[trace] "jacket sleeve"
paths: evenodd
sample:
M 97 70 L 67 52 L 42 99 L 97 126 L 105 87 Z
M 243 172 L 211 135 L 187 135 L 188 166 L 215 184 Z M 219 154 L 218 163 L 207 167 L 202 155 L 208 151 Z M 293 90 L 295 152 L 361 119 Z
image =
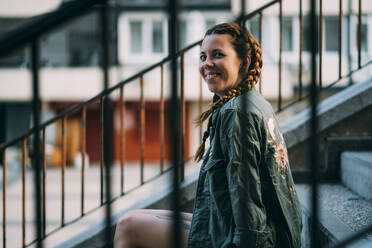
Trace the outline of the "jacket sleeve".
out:
M 233 242 L 236 247 L 262 247 L 265 238 L 268 234 L 266 227 L 266 215 L 261 193 L 261 184 L 259 172 L 259 167 L 261 155 L 261 124 L 262 118 L 253 113 L 241 113 L 234 109 L 228 109 L 225 113 L 221 126 L 223 144 L 222 148 L 227 165 L 226 172 L 232 209 L 233 216 L 236 227 L 234 233 Z

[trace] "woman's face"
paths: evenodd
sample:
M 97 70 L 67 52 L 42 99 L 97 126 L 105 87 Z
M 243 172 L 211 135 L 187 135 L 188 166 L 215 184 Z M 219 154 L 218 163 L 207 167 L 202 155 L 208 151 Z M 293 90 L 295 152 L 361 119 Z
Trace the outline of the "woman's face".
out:
M 236 52 L 232 46 L 230 40 L 233 38 L 227 34 L 212 34 L 205 37 L 202 43 L 200 55 L 199 70 L 201 75 L 207 84 L 210 91 L 220 96 L 220 97 L 224 95 L 226 89 L 235 87 L 241 79 L 240 70 L 241 61 Z

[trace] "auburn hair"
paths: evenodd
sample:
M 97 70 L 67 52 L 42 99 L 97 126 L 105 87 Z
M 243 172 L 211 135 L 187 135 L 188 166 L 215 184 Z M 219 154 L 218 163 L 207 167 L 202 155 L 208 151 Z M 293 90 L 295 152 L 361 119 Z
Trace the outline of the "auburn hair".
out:
M 227 23 L 217 24 L 206 31 L 204 38 L 209 35 L 220 34 L 227 34 L 232 37 L 231 42 L 232 47 L 233 47 L 242 63 L 239 72 L 243 74 L 242 79 L 235 88 L 231 88 L 227 89 L 222 97 L 214 97 L 210 107 L 199 116 L 195 121 L 199 125 L 209 118 L 207 130 L 204 133 L 202 142 L 197 151 L 194 158 L 195 161 L 199 161 L 202 159 L 205 149 L 205 143 L 209 136 L 209 128 L 211 124 L 211 121 L 210 117 L 213 111 L 221 107 L 232 98 L 240 95 L 254 88 L 258 82 L 261 75 L 261 71 L 263 63 L 262 60 L 262 51 L 259 43 L 245 27 L 239 26 L 237 23 L 231 22 Z M 247 61 L 251 62 L 247 66 Z

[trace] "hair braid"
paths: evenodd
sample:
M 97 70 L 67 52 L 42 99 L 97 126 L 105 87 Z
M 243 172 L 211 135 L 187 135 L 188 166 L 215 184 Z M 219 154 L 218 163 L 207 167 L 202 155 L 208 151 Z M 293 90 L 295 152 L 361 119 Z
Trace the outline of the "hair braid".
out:
M 222 23 L 211 28 L 207 31 L 205 36 L 215 34 L 228 34 L 232 36 L 232 45 L 237 53 L 242 62 L 242 67 L 240 68 L 244 74 L 243 78 L 239 84 L 235 88 L 227 89 L 224 95 L 218 99 L 214 100 L 208 109 L 201 114 L 195 121 L 200 126 L 205 120 L 209 118 L 208 122 L 208 126 L 203 136 L 203 140 L 195 155 L 194 160 L 198 162 L 202 159 L 205 149 L 205 143 L 209 136 L 209 129 L 211 125 L 211 119 L 210 117 L 213 111 L 221 107 L 231 99 L 240 95 L 254 88 L 258 82 L 261 75 L 261 69 L 263 64 L 262 59 L 262 52 L 259 44 L 249 31 L 235 23 Z M 247 57 L 250 57 L 250 63 L 247 69 Z

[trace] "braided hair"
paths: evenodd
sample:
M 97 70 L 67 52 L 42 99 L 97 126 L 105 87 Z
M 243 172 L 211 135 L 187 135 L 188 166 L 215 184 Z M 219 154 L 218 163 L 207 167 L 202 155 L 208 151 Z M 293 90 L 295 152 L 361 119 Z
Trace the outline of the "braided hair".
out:
M 209 128 L 211 125 L 211 119 L 210 117 L 213 111 L 221 107 L 231 99 L 253 89 L 258 82 L 261 75 L 261 69 L 263 64 L 262 59 L 262 53 L 260 45 L 248 30 L 233 22 L 227 23 L 218 24 L 208 29 L 204 37 L 215 34 L 227 34 L 232 37 L 231 44 L 240 60 L 243 62 L 239 72 L 243 74 L 242 79 L 235 88 L 230 88 L 225 91 L 223 96 L 219 98 L 214 97 L 213 101 L 209 108 L 205 111 L 196 119 L 196 123 L 200 125 L 209 118 L 207 129 L 204 133 L 202 142 L 197 151 L 194 160 L 198 162 L 202 159 L 205 149 L 205 143 L 209 136 Z M 247 61 L 251 61 L 249 65 L 247 65 Z

